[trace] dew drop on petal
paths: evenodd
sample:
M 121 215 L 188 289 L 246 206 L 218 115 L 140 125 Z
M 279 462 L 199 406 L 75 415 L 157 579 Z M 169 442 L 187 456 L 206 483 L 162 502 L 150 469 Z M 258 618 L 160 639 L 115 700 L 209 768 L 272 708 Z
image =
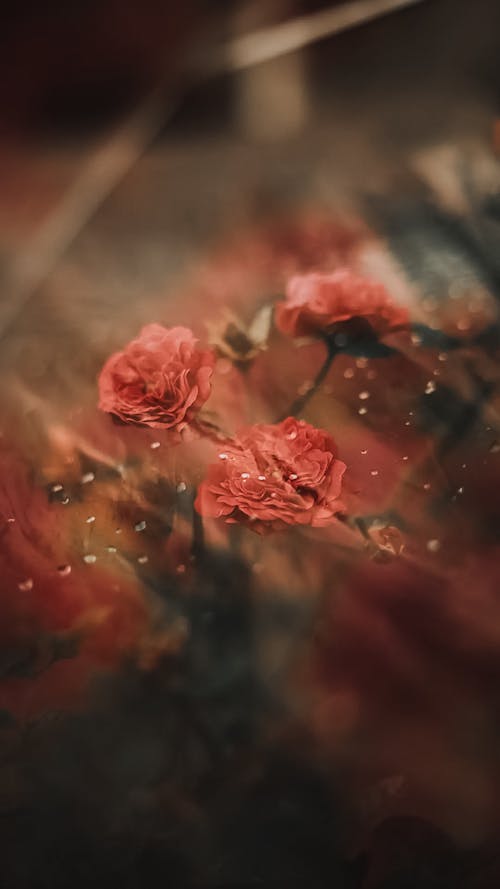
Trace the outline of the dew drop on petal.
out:
M 430 394 L 434 393 L 436 389 L 436 384 L 431 380 L 427 382 L 425 389 L 425 394 Z
M 31 578 L 27 578 L 27 579 L 23 581 L 18 584 L 18 587 L 20 591 L 25 592 L 30 591 L 33 587 L 33 581 Z
M 96 562 L 98 557 L 94 554 L 88 553 L 83 556 L 83 561 L 88 564 L 92 564 Z
M 353 368 L 350 367 L 345 370 L 343 375 L 345 379 L 350 379 L 354 377 L 355 372 Z
M 359 393 L 358 398 L 361 400 L 366 400 L 370 398 L 370 393 L 367 391 L 363 391 Z
M 437 539 L 432 539 L 427 541 L 427 547 L 428 551 L 433 552 L 437 552 L 441 547 L 441 542 Z
M 59 483 L 58 483 L 51 485 L 51 492 L 54 493 L 58 493 L 62 491 L 63 489 L 63 485 Z
M 297 474 L 293 473 L 292 472 L 289 476 L 289 479 L 293 481 L 296 480 L 297 480 L 298 476 Z
M 137 562 L 140 564 L 146 564 L 148 561 L 148 556 L 146 555 L 142 555 L 137 558 Z
M 146 529 L 146 522 L 145 520 L 141 520 L 134 525 L 134 529 L 136 532 L 140 532 Z
M 246 472 L 240 474 L 242 479 L 246 479 L 250 478 L 250 473 Z
M 151 443 L 150 448 L 152 449 L 156 449 L 160 447 L 161 443 L 159 441 L 155 441 Z
M 177 493 L 183 493 L 187 490 L 187 486 L 185 482 L 179 482 L 176 488 Z
M 295 430 L 293 430 L 285 436 L 289 440 L 295 440 L 297 437 L 297 431 Z
M 91 483 L 95 478 L 95 474 L 92 472 L 88 472 L 83 475 L 82 474 L 81 481 L 80 479 L 82 485 L 85 484 Z
M 360 453 L 363 455 L 366 455 L 368 452 L 368 450 L 366 449 L 362 449 Z
M 366 407 L 360 407 L 358 410 L 358 414 L 363 415 L 364 415 L 368 412 Z
M 62 576 L 66 576 L 70 574 L 72 569 L 70 564 L 62 564 L 57 567 L 57 569 L 58 573 Z
M 228 458 L 228 454 L 226 453 L 219 453 L 218 457 L 222 460 L 227 460 Z
M 373 476 L 378 476 L 379 472 L 378 470 L 371 470 L 370 474 Z
M 424 483 L 423 487 L 426 491 L 430 490 L 431 486 L 431 484 L 429 483 Z
M 257 480 L 264 481 L 266 480 L 266 476 L 264 475 L 259 475 Z
M 91 524 L 95 522 L 96 518 L 93 514 L 86 519 L 86 523 Z
M 108 553 L 115 553 L 117 552 L 117 548 L 114 546 L 108 546 L 107 545 L 106 550 Z

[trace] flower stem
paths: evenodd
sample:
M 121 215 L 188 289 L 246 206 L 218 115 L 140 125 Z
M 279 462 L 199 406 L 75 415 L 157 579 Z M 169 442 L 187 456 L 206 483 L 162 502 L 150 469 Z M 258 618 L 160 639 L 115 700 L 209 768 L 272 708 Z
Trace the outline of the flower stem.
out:
M 194 504 L 194 500 L 193 498 L 192 515 L 192 530 L 191 553 L 194 559 L 198 560 L 203 556 L 204 550 L 204 531 L 202 517 L 196 510 Z
M 316 393 L 327 376 L 337 352 L 337 348 L 329 339 L 325 338 L 324 342 L 327 350 L 327 353 L 324 361 L 317 373 L 311 386 L 302 394 L 297 397 L 285 413 L 280 418 L 280 422 L 290 416 L 295 416 L 304 409 L 310 400 Z

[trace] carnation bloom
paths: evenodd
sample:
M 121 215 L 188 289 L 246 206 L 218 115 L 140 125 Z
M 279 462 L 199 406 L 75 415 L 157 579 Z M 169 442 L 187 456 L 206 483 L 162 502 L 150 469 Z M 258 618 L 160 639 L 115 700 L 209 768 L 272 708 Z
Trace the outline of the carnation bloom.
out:
M 329 274 L 312 273 L 293 277 L 288 283 L 286 291 L 286 300 L 277 304 L 275 317 L 278 328 L 284 333 L 295 337 L 329 332 L 338 324 L 356 319 L 363 319 L 379 335 L 383 335 L 395 327 L 409 322 L 407 309 L 394 304 L 382 284 L 355 274 L 348 269 L 344 268 Z
M 138 424 L 144 426 L 181 431 L 210 396 L 210 382 L 214 360 L 211 351 L 202 351 L 196 347 L 197 340 L 190 329 L 182 327 L 165 328 L 157 324 L 150 324 L 143 328 L 139 336 L 128 344 L 125 349 L 112 355 L 106 362 L 99 377 L 100 409 L 114 415 L 124 422 Z
M 342 477 L 347 466 L 337 458 L 337 448 L 329 433 L 290 417 L 279 424 L 252 426 L 239 436 L 236 443 L 220 454 L 217 463 L 210 467 L 207 476 L 200 486 L 195 505 L 200 514 L 207 517 L 223 518 L 226 522 L 246 524 L 259 534 L 293 525 L 327 526 L 344 507 L 340 500 Z

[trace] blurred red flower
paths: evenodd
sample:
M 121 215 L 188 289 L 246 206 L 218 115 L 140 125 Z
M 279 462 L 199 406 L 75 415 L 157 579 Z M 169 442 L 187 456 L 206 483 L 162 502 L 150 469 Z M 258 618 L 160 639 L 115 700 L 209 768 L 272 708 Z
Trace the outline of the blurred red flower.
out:
M 114 415 L 124 422 L 145 426 L 180 431 L 187 426 L 197 411 L 206 401 L 210 394 L 210 382 L 214 361 L 212 352 L 196 348 L 197 341 L 190 329 L 182 327 L 165 328 L 157 324 L 150 324 L 143 328 L 138 338 L 130 342 L 123 351 L 113 354 L 106 362 L 99 377 L 100 409 Z
M 275 317 L 278 328 L 284 333 L 295 337 L 327 332 L 339 323 L 361 318 L 368 322 L 376 334 L 383 335 L 395 327 L 407 323 L 409 314 L 405 308 L 395 305 L 382 284 L 355 274 L 348 269 L 342 268 L 330 274 L 311 273 L 292 277 L 287 285 L 286 300 L 277 304 Z
M 236 443 L 219 455 L 218 462 L 210 467 L 206 478 L 201 484 L 195 505 L 200 514 L 207 517 L 224 518 L 227 523 L 242 523 L 261 534 L 271 530 L 279 530 L 292 525 L 308 525 L 319 527 L 329 525 L 343 508 L 340 499 L 342 480 L 346 465 L 336 457 L 336 444 L 327 432 L 290 417 L 279 424 L 252 426 L 239 436 Z

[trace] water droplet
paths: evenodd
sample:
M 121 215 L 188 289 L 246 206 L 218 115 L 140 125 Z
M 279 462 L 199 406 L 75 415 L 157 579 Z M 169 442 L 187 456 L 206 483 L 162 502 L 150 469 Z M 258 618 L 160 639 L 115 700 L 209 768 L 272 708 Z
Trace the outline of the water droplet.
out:
M 107 546 L 106 549 L 108 553 L 112 553 L 112 554 L 117 552 L 117 548 L 113 546 Z
M 241 473 L 241 479 L 246 479 L 250 478 L 250 473 L 246 472 Z
M 93 514 L 86 519 L 86 523 L 90 524 L 95 522 L 96 518 Z
M 148 561 L 148 556 L 146 555 L 142 555 L 137 558 L 137 562 L 140 564 L 146 564 Z
M 187 490 L 187 486 L 185 482 L 179 482 L 176 488 L 177 493 L 179 493 L 179 494 L 183 493 Z
M 219 453 L 219 459 L 223 460 L 227 460 L 228 458 L 228 454 L 226 453 Z
M 370 474 L 373 476 L 378 476 L 379 472 L 378 470 L 371 470 Z
M 297 474 L 293 473 L 292 472 L 289 476 L 289 479 L 293 481 L 296 480 L 297 480 L 298 476 Z
M 354 369 L 349 367 L 344 372 L 343 376 L 347 379 L 351 379 L 353 378 L 355 373 Z
M 407 427 L 411 426 L 411 421 L 408 420 L 404 422 L 404 425 Z
M 13 517 L 8 517 L 6 521 L 7 521 L 8 525 L 9 524 L 15 523 L 16 519 Z
M 431 486 L 431 484 L 429 483 L 424 483 L 423 487 L 426 491 L 430 490 Z
M 500 452 L 500 443 L 499 441 L 495 441 L 490 445 L 489 449 L 489 453 L 496 453 Z
M 120 534 L 122 533 L 122 529 L 120 528 L 118 528 L 115 530 L 115 534 L 119 535 Z
M 141 520 L 134 525 L 134 530 L 137 532 L 141 532 L 146 529 L 146 522 L 145 520 Z
M 436 384 L 431 380 L 427 382 L 425 389 L 425 394 L 430 394 L 434 393 L 436 389 Z
M 427 541 L 427 547 L 428 551 L 433 552 L 437 552 L 441 547 L 441 542 L 437 539 L 432 539 Z
M 59 483 L 51 485 L 51 489 L 52 493 L 57 493 L 62 491 L 63 489 L 63 485 Z
M 403 461 L 408 461 L 409 457 L 408 455 L 404 455 L 402 458 Z
M 155 441 L 151 443 L 150 448 L 152 449 L 156 449 L 160 447 L 161 443 L 159 441 Z
M 178 574 L 182 574 L 185 573 L 186 569 L 186 565 L 184 564 L 179 564 L 176 569 L 176 570 Z
M 361 357 L 356 360 L 356 366 L 361 369 L 366 368 L 368 365 L 368 359 L 365 357 Z
M 70 498 L 67 496 L 65 496 L 61 501 L 61 502 L 63 505 L 67 505 L 70 501 Z
M 83 561 L 88 564 L 92 564 L 96 562 L 98 557 L 94 554 L 88 553 L 90 554 L 85 554 L 83 557 Z
M 366 407 L 360 407 L 358 410 L 358 414 L 363 415 L 364 415 L 368 412 Z
M 448 356 L 447 353 L 443 352 L 442 352 L 438 354 L 438 359 L 439 361 L 444 362 L 448 360 Z
M 464 490 L 464 487 L 462 486 L 457 489 L 457 494 L 463 494 Z
M 258 480 L 263 481 L 267 480 L 266 479 L 265 475 L 259 475 L 258 478 Z
M 366 449 L 362 449 L 360 453 L 363 455 L 366 455 L 368 452 L 368 450 Z
M 95 478 L 95 474 L 92 472 L 88 472 L 81 476 L 81 484 L 87 484 L 92 482 Z
M 295 430 L 293 430 L 285 436 L 289 440 L 295 440 L 297 437 L 297 431 Z
M 370 393 L 367 391 L 363 391 L 358 394 L 358 398 L 361 400 L 366 400 L 370 398 Z
M 433 371 L 433 375 L 435 376 L 439 376 L 440 374 L 440 370 L 438 369 L 434 369 Z
M 63 564 L 57 567 L 57 569 L 58 573 L 62 576 L 66 576 L 70 574 L 72 569 L 70 564 Z
M 17 584 L 20 591 L 25 592 L 30 591 L 33 587 L 33 581 L 31 578 L 27 578 L 27 579 Z
M 416 346 L 420 346 L 422 342 L 422 341 L 421 337 L 417 334 L 413 333 L 412 335 L 411 333 L 411 340 L 412 344 Z
M 306 380 L 298 387 L 297 391 L 298 395 L 305 395 L 311 390 L 313 386 L 313 382 L 310 380 Z

